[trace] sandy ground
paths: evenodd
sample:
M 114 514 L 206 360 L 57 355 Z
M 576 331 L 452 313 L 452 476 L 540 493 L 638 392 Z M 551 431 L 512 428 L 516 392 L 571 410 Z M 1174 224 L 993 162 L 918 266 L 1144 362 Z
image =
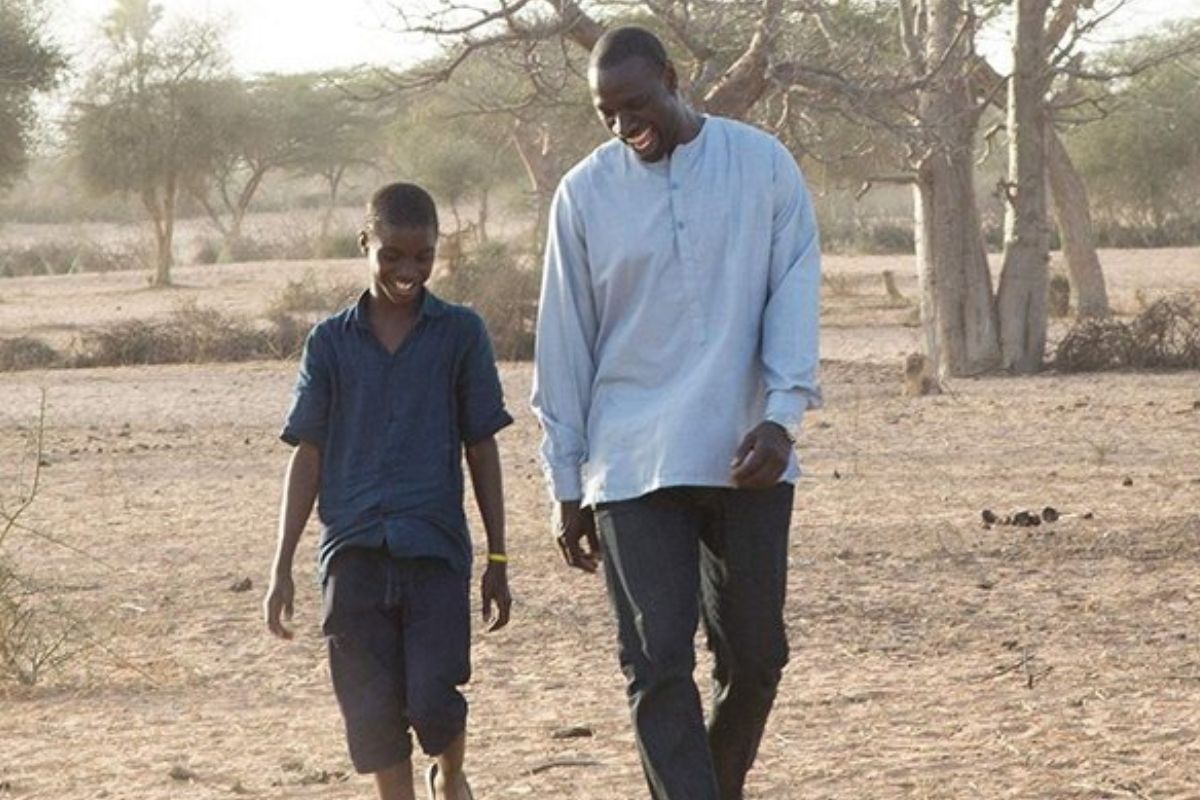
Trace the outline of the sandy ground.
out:
M 751 800 L 818 798 L 1200 798 L 1200 377 L 1194 372 L 957 380 L 939 397 L 907 398 L 899 394 L 898 359 L 916 334 L 879 300 L 878 273 L 887 260 L 829 260 L 829 270 L 869 287 L 826 296 L 826 409 L 810 416 L 801 450 L 808 471 L 796 496 L 787 615 L 794 653 L 746 796 Z M 46 428 L 39 494 L 2 549 L 40 593 L 33 599 L 75 625 L 76 657 L 32 687 L 0 685 L 0 798 L 367 798 L 371 786 L 350 773 L 323 657 L 311 529 L 298 556 L 297 640 L 284 644 L 268 637 L 259 619 L 286 448 L 274 439 L 293 378 L 292 364 L 257 363 L 0 374 L 0 495 L 11 509 L 31 477 L 40 392 L 47 392 Z M 516 424 L 503 434 L 515 609 L 509 630 L 475 637 L 470 767 L 479 800 L 535 797 L 623 800 L 645 797 L 614 657 L 611 624 L 600 581 L 562 568 L 549 541 L 526 364 L 505 364 L 501 371 Z M 166 314 L 178 294 L 236 311 L 307 268 L 281 264 L 180 272 L 189 288 L 154 293 L 119 275 L 10 280 L 0 283 L 0 337 L 31 325 L 66 331 L 129 314 Z M 1200 283 L 1199 254 L 1177 250 L 1174 276 L 1162 272 L 1164 254 L 1123 254 L 1110 279 L 1118 291 Z M 1069 516 L 1039 528 L 982 527 L 984 507 L 1002 514 L 1048 504 Z M 554 731 L 587 725 L 593 736 L 559 740 Z M 357 264 L 330 265 L 351 275 Z

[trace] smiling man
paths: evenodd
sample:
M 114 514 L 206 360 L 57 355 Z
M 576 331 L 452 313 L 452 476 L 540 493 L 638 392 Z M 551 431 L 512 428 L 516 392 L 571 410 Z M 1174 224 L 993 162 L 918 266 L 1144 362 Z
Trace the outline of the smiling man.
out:
M 793 448 L 805 410 L 818 404 L 819 241 L 810 197 L 794 158 L 775 138 L 748 125 L 695 112 L 680 96 L 677 73 L 658 38 L 646 30 L 627 26 L 606 33 L 593 48 L 588 75 L 593 105 L 613 137 L 563 177 L 553 203 L 539 315 L 533 405 L 544 430 L 543 456 L 555 506 L 553 530 L 566 564 L 592 573 L 602 565 L 618 627 L 619 652 L 647 782 L 654 800 L 739 800 L 789 654 L 783 617 L 789 526 L 798 467 Z M 694 678 L 694 634 L 701 618 L 715 659 L 713 703 L 707 726 Z

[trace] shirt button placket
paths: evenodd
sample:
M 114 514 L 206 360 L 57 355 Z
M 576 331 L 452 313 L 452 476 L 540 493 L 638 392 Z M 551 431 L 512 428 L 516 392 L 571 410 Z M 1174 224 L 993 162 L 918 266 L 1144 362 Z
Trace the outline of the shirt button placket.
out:
M 683 169 L 679 158 L 672 158 L 668 175 L 672 213 L 675 224 L 676 239 L 680 255 L 684 286 L 691 312 L 694 332 L 699 346 L 706 342 L 706 333 L 703 316 L 703 306 L 701 302 L 698 269 L 698 263 L 694 255 L 692 240 L 687 223 L 682 185 L 682 175 Z

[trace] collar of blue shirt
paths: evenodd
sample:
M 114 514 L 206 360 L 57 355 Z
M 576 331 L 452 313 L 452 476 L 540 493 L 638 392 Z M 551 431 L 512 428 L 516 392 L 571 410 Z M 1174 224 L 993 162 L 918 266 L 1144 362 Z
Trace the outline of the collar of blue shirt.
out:
M 369 330 L 369 319 L 367 313 L 367 305 L 370 295 L 370 290 L 364 290 L 355 305 L 346 316 L 345 321 L 346 327 L 357 326 Z M 420 316 L 434 318 L 444 314 L 448 305 L 425 287 L 419 314 Z

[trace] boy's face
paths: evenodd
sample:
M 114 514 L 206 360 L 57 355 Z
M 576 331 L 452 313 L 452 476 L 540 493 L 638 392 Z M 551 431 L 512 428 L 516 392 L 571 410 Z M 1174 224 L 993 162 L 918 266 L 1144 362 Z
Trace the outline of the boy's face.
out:
M 664 68 L 641 56 L 631 56 L 607 68 L 593 68 L 588 72 L 593 105 L 605 127 L 634 151 L 638 158 L 647 162 L 655 162 L 672 152 L 680 140 L 685 119 L 682 102 L 676 93 L 677 81 L 673 65 L 668 63 Z
M 421 299 L 422 288 L 431 275 L 436 253 L 437 229 L 429 226 L 398 226 L 378 220 L 370 231 L 364 231 L 360 236 L 360 244 L 368 258 L 371 270 L 371 293 L 374 298 L 399 307 L 415 306 Z

